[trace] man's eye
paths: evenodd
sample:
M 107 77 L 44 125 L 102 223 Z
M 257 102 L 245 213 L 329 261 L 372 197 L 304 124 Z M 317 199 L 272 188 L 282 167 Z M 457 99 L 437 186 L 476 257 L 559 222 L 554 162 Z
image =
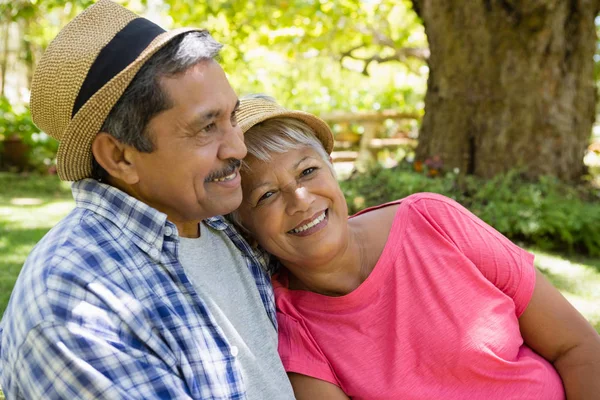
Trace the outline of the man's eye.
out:
M 237 110 L 235 110 L 231 115 L 231 122 L 232 126 L 237 126 Z
M 273 191 L 268 191 L 260 197 L 257 203 L 258 204 L 259 204 L 263 201 L 271 197 L 274 193 Z
M 203 128 L 203 131 L 208 132 L 209 132 L 215 129 L 216 128 L 216 124 L 214 123 L 212 123 L 208 125 Z
M 302 176 L 306 176 L 311 174 L 317 170 L 317 168 L 315 167 L 309 167 L 311 168 L 304 169 L 301 173 Z

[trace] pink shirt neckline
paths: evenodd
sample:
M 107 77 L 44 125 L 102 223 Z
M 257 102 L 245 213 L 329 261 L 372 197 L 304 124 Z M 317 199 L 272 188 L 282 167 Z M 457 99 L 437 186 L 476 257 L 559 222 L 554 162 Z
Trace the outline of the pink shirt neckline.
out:
M 282 290 L 297 306 L 301 307 L 305 304 L 308 308 L 317 304 L 321 310 L 348 310 L 365 304 L 375 299 L 379 294 L 377 290 L 373 286 L 372 281 L 378 282 L 385 281 L 385 277 L 392 265 L 385 260 L 389 260 L 388 253 L 394 253 L 397 245 L 400 240 L 395 240 L 391 241 L 387 239 L 378 261 L 369 275 L 354 291 L 342 296 L 329 296 L 304 290 L 293 290 L 289 289 L 288 271 L 285 269 L 273 276 L 272 282 L 275 290 Z M 404 207 L 398 207 L 390 230 L 389 235 L 396 234 L 400 239 L 404 234 L 405 224 L 404 222 L 405 218 Z M 387 203 L 365 209 L 349 217 L 350 219 L 379 208 L 400 204 L 401 200 Z

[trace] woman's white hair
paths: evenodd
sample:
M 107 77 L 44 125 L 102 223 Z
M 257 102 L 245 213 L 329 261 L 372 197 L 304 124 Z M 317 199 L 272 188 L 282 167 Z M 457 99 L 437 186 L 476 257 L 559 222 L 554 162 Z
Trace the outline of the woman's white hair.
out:
M 272 153 L 280 154 L 292 149 L 296 149 L 304 147 L 311 147 L 325 160 L 331 171 L 335 174 L 329 155 L 318 138 L 307 124 L 300 120 L 288 117 L 283 117 L 279 118 L 275 117 L 262 122 L 255 125 L 246 132 L 244 136 L 244 140 L 249 154 L 261 161 L 268 162 L 272 160 Z M 257 94 L 244 97 L 245 98 L 258 98 L 269 101 L 275 102 L 274 98 L 261 94 Z

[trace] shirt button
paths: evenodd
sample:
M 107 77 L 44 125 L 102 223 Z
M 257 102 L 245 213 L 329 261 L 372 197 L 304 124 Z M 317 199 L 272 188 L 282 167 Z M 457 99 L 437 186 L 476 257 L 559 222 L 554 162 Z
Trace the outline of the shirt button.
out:
M 239 348 L 236 346 L 232 346 L 231 349 L 231 354 L 234 358 L 235 357 L 237 356 L 239 352 Z
M 152 248 L 149 253 L 152 258 L 157 259 L 158 259 L 160 254 L 158 249 L 154 248 Z
M 164 231 L 164 235 L 168 237 L 170 237 L 173 233 L 173 229 L 169 226 L 167 226 Z

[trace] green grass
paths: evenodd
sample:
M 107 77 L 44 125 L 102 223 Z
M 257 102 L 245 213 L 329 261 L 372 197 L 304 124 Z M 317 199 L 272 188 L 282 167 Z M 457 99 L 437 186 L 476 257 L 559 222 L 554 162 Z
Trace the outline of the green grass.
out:
M 59 181 L 56 176 L 22 176 L 4 173 L 0 173 L 0 315 L 4 312 L 11 292 L 20 270 L 28 254 L 36 243 L 43 237 L 46 232 L 70 211 L 74 206 L 68 185 Z
M 535 265 L 570 302 L 586 317 L 600 334 L 600 259 L 596 258 L 578 257 L 566 257 L 533 249 L 528 249 L 536 255 Z

